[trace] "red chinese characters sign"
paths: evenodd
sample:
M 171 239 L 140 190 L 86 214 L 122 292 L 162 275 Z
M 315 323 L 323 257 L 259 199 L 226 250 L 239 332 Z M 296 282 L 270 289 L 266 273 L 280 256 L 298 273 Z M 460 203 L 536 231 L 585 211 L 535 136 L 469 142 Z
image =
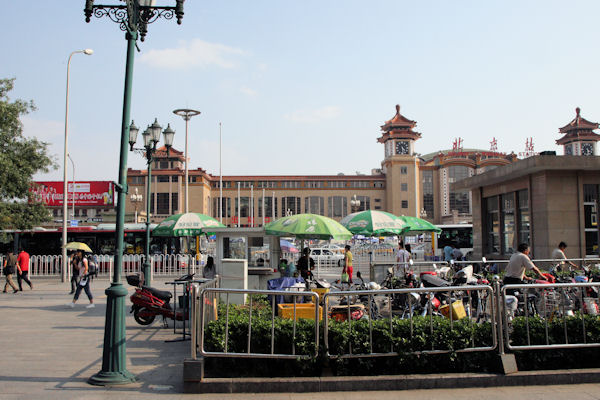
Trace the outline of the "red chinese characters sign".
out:
M 72 204 L 74 195 L 76 207 L 77 206 L 110 207 L 114 205 L 114 187 L 112 181 L 83 181 L 81 182 L 68 182 L 68 188 L 67 203 Z M 61 181 L 36 181 L 31 189 L 35 201 L 39 201 L 48 206 L 55 207 L 63 205 L 63 186 L 65 184 Z

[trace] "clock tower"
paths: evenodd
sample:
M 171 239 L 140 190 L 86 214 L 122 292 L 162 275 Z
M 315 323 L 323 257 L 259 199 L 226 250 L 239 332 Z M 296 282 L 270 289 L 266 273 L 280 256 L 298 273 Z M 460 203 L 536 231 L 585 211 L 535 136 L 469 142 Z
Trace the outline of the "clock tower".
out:
M 563 145 L 564 155 L 575 155 L 592 156 L 596 155 L 596 143 L 600 140 L 600 136 L 592 131 L 599 128 L 599 124 L 597 123 L 588 121 L 580 116 L 580 108 L 576 107 L 576 117 L 565 126 L 559 129 L 559 133 L 563 134 L 563 137 L 555 141 L 559 145 Z
M 415 154 L 415 141 L 421 137 L 421 133 L 414 131 L 417 123 L 400 114 L 400 106 L 396 104 L 396 114 L 381 127 L 382 135 L 376 140 L 384 145 L 384 159 L 382 163 L 382 168 L 386 178 L 386 197 L 387 211 L 397 215 L 403 215 L 418 216 L 421 206 L 420 195 L 419 160 Z

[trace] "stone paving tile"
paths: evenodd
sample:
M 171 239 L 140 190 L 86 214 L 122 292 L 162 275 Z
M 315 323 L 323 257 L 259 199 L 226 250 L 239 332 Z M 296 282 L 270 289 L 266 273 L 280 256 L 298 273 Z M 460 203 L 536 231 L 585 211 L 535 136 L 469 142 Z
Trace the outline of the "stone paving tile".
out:
M 189 342 L 164 343 L 164 340 L 177 338 L 172 329 L 163 329 L 158 322 L 146 328 L 138 326 L 129 313 L 127 317 L 128 369 L 139 377 L 139 383 L 113 388 L 102 388 L 89 385 L 86 380 L 100 369 L 101 363 L 106 298 L 103 292 L 109 281 L 97 280 L 92 283 L 92 290 L 96 298 L 97 308 L 85 309 L 88 300 L 83 298 L 73 310 L 63 305 L 70 300 L 68 285 L 54 281 L 35 279 L 35 290 L 22 292 L 16 295 L 0 293 L 0 400 L 43 399 L 55 400 L 84 399 L 142 399 L 146 400 L 209 399 L 287 399 L 292 400 L 317 399 L 362 400 L 366 398 L 389 399 L 432 399 L 491 400 L 508 398 L 512 400 L 561 399 L 577 400 L 600 399 L 600 384 L 462 389 L 364 392 L 248 394 L 214 394 L 210 395 L 182 394 L 182 360 L 189 355 Z M 163 280 L 154 286 L 165 289 Z

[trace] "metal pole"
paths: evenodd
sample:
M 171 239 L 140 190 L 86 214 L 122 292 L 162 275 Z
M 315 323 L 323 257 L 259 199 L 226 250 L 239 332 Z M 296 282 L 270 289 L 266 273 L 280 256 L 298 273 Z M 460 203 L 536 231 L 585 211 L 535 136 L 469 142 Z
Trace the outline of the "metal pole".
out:
M 222 211 L 223 206 L 222 201 L 223 203 L 223 192 L 222 187 L 223 189 L 222 174 L 222 125 L 220 121 L 219 126 L 219 177 L 220 175 L 219 182 L 220 182 L 219 187 L 219 221 L 222 225 L 223 219 L 223 209 Z
M 415 154 L 414 159 L 414 175 L 415 183 L 414 187 L 415 197 L 415 217 L 420 218 L 419 212 L 418 197 L 417 185 L 418 183 L 417 174 L 418 176 L 417 167 L 417 157 Z
M 123 257 L 125 204 L 127 189 L 127 173 L 128 143 L 133 70 L 136 44 L 137 32 L 130 29 L 126 34 L 127 42 L 127 53 L 121 133 L 119 170 L 119 181 L 116 188 L 118 192 L 117 201 L 116 236 L 116 245 L 113 278 L 111 285 L 105 292 L 107 299 L 102 364 L 103 369 L 88 379 L 89 383 L 103 386 L 136 382 L 135 376 L 128 371 L 126 365 L 125 301 L 125 297 L 128 293 L 121 283 L 121 274 Z
M 241 213 L 240 215 L 241 206 L 240 201 L 241 203 L 240 190 L 240 182 L 237 183 L 238 189 L 238 221 L 237 226 L 239 229 L 241 222 Z
M 251 185 L 251 189 L 250 204 L 250 211 L 251 223 L 251 227 L 254 227 L 254 198 L 253 185 Z
M 189 213 L 189 197 L 188 188 L 189 184 L 188 169 L 188 132 L 189 118 L 186 118 L 185 121 L 186 128 L 185 143 L 185 213 Z
M 275 218 L 275 193 L 273 190 L 272 195 L 272 213 L 271 218 L 272 216 L 274 222 Z
M 262 225 L 264 228 L 265 224 L 265 190 L 263 187 L 262 194 Z
M 151 178 L 152 164 L 153 158 L 151 152 L 153 150 L 149 150 L 146 155 L 147 161 L 147 176 L 146 199 L 146 221 L 145 244 L 145 260 L 143 265 L 144 281 L 145 286 L 151 286 L 152 276 L 151 269 L 152 263 L 150 257 L 150 211 L 151 189 Z
M 188 123 L 191 118 L 192 117 L 200 114 L 200 111 L 189 109 L 177 109 L 172 112 L 184 118 L 186 124 L 185 147 L 185 200 L 184 205 L 185 207 L 184 212 L 187 213 L 189 212 L 189 196 L 188 189 L 189 185 L 188 168 Z
M 68 156 L 68 157 L 72 164 L 73 175 L 72 184 L 72 214 L 73 220 L 75 217 L 75 191 L 76 193 L 75 186 L 75 165 L 73 160 L 70 155 L 69 153 Z
M 68 121 L 69 99 L 69 87 L 70 65 L 71 59 L 73 55 L 83 51 L 73 51 L 68 58 L 67 69 L 66 92 L 65 117 L 64 153 L 63 168 L 63 220 L 62 243 L 62 265 L 61 282 L 66 282 L 68 264 L 67 261 L 67 252 L 66 248 L 67 240 L 67 225 L 68 203 L 67 205 L 68 195 L 67 160 L 68 154 Z

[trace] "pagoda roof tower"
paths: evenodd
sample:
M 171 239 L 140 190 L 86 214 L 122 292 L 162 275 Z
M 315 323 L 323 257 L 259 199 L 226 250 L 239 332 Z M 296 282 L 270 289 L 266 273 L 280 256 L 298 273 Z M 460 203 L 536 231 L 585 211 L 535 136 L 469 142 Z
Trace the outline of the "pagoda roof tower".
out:
M 600 140 L 600 136 L 592 131 L 599 128 L 599 124 L 595 122 L 591 122 L 580 116 L 580 107 L 576 107 L 576 117 L 566 125 L 559 129 L 559 133 L 560 133 L 565 135 L 555 142 L 559 145 L 563 145 L 575 141 L 583 140 L 598 141 Z
M 396 113 L 393 118 L 387 121 L 380 127 L 383 133 L 381 137 L 378 138 L 378 142 L 383 143 L 390 139 L 408 139 L 415 140 L 421 138 L 421 133 L 412 130 L 417 126 L 417 122 L 409 119 L 400 114 L 400 105 L 396 105 Z

